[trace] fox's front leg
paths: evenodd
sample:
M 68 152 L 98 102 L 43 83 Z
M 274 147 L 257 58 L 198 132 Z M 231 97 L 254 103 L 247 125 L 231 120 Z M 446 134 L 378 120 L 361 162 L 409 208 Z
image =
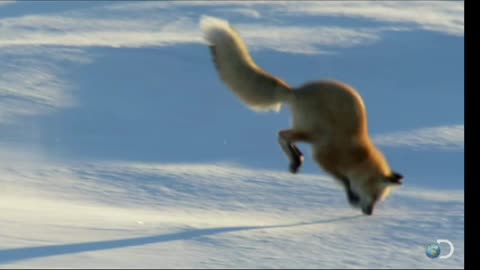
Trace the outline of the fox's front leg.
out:
M 278 140 L 280 145 L 282 149 L 290 160 L 290 164 L 289 169 L 291 173 L 297 173 L 299 169 L 303 163 L 304 157 L 302 153 L 295 144 L 295 142 L 300 141 L 308 141 L 309 136 L 303 132 L 292 130 L 283 130 L 278 133 Z

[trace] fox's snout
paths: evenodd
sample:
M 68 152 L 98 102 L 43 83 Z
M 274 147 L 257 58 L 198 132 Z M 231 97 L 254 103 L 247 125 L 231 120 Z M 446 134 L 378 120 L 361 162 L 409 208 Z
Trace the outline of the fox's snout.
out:
M 377 178 L 373 181 L 363 182 L 366 183 L 362 185 L 358 185 L 358 180 L 354 183 L 350 178 L 345 184 L 345 190 L 347 197 L 349 203 L 352 207 L 361 209 L 362 213 L 366 215 L 372 215 L 375 207 L 378 202 L 384 200 L 390 193 L 392 186 L 398 186 L 403 184 L 403 176 L 396 172 L 392 171 L 390 175 L 386 177 Z
M 373 214 L 374 204 L 371 204 L 367 205 L 363 207 L 362 206 L 362 210 L 363 214 L 367 215 L 371 215 Z

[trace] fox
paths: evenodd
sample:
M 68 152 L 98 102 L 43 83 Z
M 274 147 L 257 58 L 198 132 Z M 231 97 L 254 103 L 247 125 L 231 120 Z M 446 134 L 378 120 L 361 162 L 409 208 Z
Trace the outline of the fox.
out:
M 313 159 L 323 171 L 334 179 L 344 188 L 348 202 L 353 208 L 360 209 L 364 215 L 370 216 L 378 202 L 385 200 L 389 195 L 392 188 L 403 184 L 403 175 L 391 169 L 386 157 L 374 143 L 369 134 L 367 112 L 363 99 L 356 89 L 341 81 L 329 79 L 308 82 L 298 87 L 292 87 L 283 80 L 268 73 L 256 64 L 251 55 L 245 42 L 239 33 L 228 21 L 204 15 L 200 19 L 200 27 L 211 54 L 216 69 L 221 80 L 242 103 L 255 112 L 281 111 L 282 105 L 287 105 L 291 113 L 291 128 L 278 131 L 278 142 L 289 162 L 289 171 L 294 174 L 298 173 L 304 161 L 304 156 L 296 144 L 303 143 L 310 145 Z

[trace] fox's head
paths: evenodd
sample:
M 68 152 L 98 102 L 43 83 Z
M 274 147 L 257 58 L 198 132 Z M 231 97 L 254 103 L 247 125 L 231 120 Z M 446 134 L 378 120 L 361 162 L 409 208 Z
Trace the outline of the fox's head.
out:
M 347 194 L 349 201 L 352 206 L 361 208 L 362 212 L 367 215 L 372 215 L 375 205 L 380 201 L 384 200 L 389 194 L 392 186 L 397 186 L 402 185 L 403 181 L 402 182 L 403 176 L 396 172 L 392 172 L 385 176 L 372 176 L 361 179 L 355 179 L 354 181 L 350 181 L 349 186 L 347 189 Z

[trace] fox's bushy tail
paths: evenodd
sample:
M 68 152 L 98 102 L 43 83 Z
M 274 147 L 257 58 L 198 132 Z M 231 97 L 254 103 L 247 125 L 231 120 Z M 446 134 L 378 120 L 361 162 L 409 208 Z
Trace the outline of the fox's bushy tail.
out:
M 291 88 L 283 81 L 269 74 L 256 65 L 251 56 L 245 43 L 235 29 L 226 21 L 211 17 L 203 16 L 200 21 L 200 25 L 206 40 L 209 44 L 216 67 L 222 80 L 226 83 L 236 96 L 249 107 L 256 111 L 279 111 L 283 102 L 288 102 L 291 95 Z

